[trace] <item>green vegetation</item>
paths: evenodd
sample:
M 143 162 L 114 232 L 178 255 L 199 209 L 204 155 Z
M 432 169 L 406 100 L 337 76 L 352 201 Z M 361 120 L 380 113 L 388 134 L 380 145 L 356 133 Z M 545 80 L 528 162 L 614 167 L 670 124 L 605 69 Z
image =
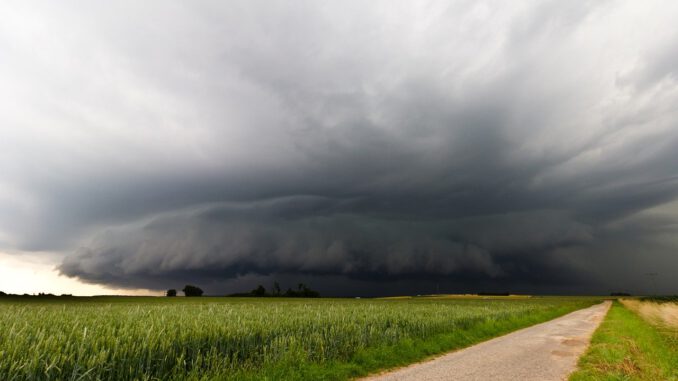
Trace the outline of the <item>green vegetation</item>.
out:
M 239 293 L 228 295 L 232 297 L 268 297 L 266 298 L 275 297 L 300 298 L 320 298 L 320 293 L 311 289 L 302 283 L 298 283 L 297 290 L 290 288 L 283 293 L 278 282 L 274 282 L 272 290 L 269 293 L 263 285 L 261 285 L 247 293 Z
M 591 346 L 587 352 L 580 360 L 579 365 L 580 369 L 570 377 L 570 381 L 587 380 L 678 380 L 678 343 L 673 335 L 668 335 L 619 303 L 615 301 L 605 320 L 593 336 Z
M 452 349 L 465 346 L 593 304 L 595 299 L 552 298 L 459 300 L 427 298 L 400 300 L 298 299 L 272 298 L 146 298 L 101 297 L 97 298 L 0 298 L 0 380 L 87 380 L 270 379 L 346 379 L 384 368 L 401 365 Z
M 182 290 L 182 291 L 186 297 L 199 297 L 203 295 L 203 290 L 200 288 L 196 286 L 190 285 L 186 285 Z
M 640 300 L 645 301 L 650 301 L 658 303 L 678 303 L 678 295 L 669 295 L 665 296 L 658 296 L 644 297 L 640 298 Z

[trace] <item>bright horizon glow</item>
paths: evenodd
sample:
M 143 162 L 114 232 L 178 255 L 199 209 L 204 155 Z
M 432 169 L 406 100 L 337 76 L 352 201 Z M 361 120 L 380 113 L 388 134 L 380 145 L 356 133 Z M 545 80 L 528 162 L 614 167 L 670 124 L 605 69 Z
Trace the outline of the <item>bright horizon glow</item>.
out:
M 65 294 L 72 294 L 77 296 L 110 295 L 157 296 L 164 294 L 159 291 L 144 289 L 129 289 L 111 288 L 101 285 L 84 283 L 77 279 L 60 275 L 56 268 L 56 263 L 52 262 L 53 258 L 45 255 L 35 255 L 25 254 L 18 256 L 0 252 L 0 291 L 13 294 L 37 294 L 41 292 L 58 295 Z

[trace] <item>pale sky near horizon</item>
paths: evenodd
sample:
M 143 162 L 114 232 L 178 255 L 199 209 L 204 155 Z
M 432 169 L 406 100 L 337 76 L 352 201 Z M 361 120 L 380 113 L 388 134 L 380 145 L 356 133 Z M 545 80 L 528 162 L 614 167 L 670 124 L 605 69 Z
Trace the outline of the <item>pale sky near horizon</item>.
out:
M 84 283 L 79 280 L 62 275 L 57 271 L 58 261 L 53 260 L 47 255 L 23 254 L 19 256 L 0 252 L 0 291 L 15 294 L 25 294 L 52 293 L 56 295 L 67 294 L 78 296 L 105 295 L 136 295 L 159 296 L 163 295 L 163 291 L 140 289 L 124 289 Z

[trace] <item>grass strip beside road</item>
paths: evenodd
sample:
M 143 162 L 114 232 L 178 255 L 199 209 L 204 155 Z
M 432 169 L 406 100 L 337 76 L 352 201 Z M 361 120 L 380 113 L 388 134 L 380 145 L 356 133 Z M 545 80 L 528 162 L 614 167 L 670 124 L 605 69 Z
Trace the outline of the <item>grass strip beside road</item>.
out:
M 619 303 L 615 301 L 607 316 L 592 338 L 591 345 L 589 349 L 579 361 L 579 370 L 571 375 L 570 381 L 595 380 L 641 380 L 656 381 L 678 380 L 678 344 L 672 336 L 665 333 Z

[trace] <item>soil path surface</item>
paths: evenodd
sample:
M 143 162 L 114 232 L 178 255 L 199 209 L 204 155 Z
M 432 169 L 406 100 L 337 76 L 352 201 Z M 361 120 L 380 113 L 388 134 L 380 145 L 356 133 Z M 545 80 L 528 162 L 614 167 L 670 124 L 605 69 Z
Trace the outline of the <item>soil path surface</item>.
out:
M 602 321 L 612 302 L 606 302 L 568 314 L 550 321 L 533 326 L 460 350 L 439 357 L 432 360 L 363 379 L 365 381 L 391 381 L 476 380 L 480 381 L 497 380 L 541 381 L 558 380 L 566 380 L 569 374 L 575 370 L 578 358 L 583 354 L 589 344 L 592 334 Z

